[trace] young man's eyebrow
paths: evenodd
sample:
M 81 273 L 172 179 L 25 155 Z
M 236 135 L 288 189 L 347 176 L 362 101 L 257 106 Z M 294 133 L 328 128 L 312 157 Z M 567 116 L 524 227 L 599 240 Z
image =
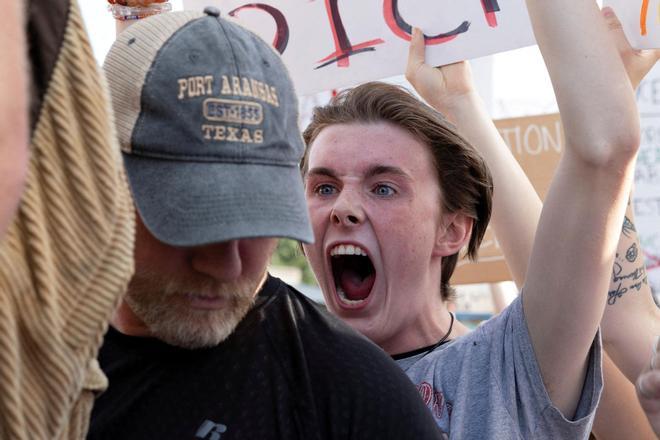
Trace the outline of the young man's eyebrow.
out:
M 398 167 L 386 165 L 375 165 L 377 166 L 370 167 L 365 174 L 365 178 L 370 178 L 384 174 L 392 174 L 407 178 L 410 178 L 410 175 Z M 308 170 L 305 177 L 312 176 L 324 176 L 333 178 L 337 178 L 336 172 L 329 168 L 323 167 L 316 167 Z
M 370 178 L 378 175 L 385 174 L 392 174 L 407 178 L 410 178 L 409 174 L 404 171 L 399 167 L 384 165 L 377 165 L 369 168 L 365 176 L 366 178 Z
M 317 167 L 309 169 L 305 175 L 305 177 L 312 176 L 325 176 L 333 178 L 337 178 L 337 174 L 332 170 L 328 168 L 324 167 Z

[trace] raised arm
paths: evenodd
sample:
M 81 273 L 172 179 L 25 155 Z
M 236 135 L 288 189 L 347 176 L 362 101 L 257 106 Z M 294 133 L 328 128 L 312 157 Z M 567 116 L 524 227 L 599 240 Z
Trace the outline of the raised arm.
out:
M 438 68 L 431 67 L 424 62 L 424 46 L 421 32 L 415 28 L 410 47 L 406 77 L 420 94 L 429 104 L 442 113 L 455 125 L 464 137 L 476 146 L 488 164 L 495 185 L 491 222 L 511 272 L 517 285 L 522 286 L 527 268 L 537 224 L 542 206 L 540 199 L 493 123 L 481 98 L 474 87 L 468 62 L 462 62 Z
M 503 143 L 475 93 L 466 62 L 434 69 L 424 63 L 424 48 L 421 35 L 415 34 L 411 43 L 407 74 L 408 79 L 424 99 L 447 116 L 482 153 L 486 159 L 493 175 L 496 190 L 492 222 L 515 281 L 520 287 L 523 283 L 532 242 L 541 209 L 540 200 L 509 150 Z M 637 261 L 628 253 L 629 258 L 619 262 L 618 275 L 612 275 L 609 291 L 636 293 L 617 300 L 617 307 L 607 307 L 605 317 L 610 315 L 619 319 L 603 321 L 603 335 L 605 344 L 615 357 L 620 368 L 626 370 L 628 379 L 633 380 L 629 373 L 639 372 L 628 366 L 647 362 L 646 340 L 657 333 L 657 309 L 653 303 L 647 284 L 643 284 L 637 294 L 637 288 L 629 288 L 638 282 L 624 283 L 623 289 L 617 288 L 623 283 L 617 278 L 629 273 L 643 273 L 641 253 Z M 605 388 L 595 423 L 600 438 L 618 438 L 619 433 L 647 439 L 649 427 L 643 427 L 643 414 L 635 398 L 633 386 L 605 355 L 604 364 Z M 611 10 L 603 11 L 632 83 L 635 87 L 655 63 L 660 51 L 634 51 L 624 37 L 620 24 Z M 638 242 L 631 213 L 627 213 L 623 226 L 617 253 L 623 256 L 633 243 Z M 621 420 L 642 420 L 635 424 L 618 425 Z M 640 344 L 645 347 L 638 350 Z
M 622 227 L 615 260 L 611 276 L 607 304 L 601 324 L 604 346 L 614 362 L 630 381 L 634 382 L 639 374 L 648 364 L 648 349 L 652 344 L 656 336 L 660 334 L 660 311 L 653 300 L 644 264 L 644 255 L 640 245 L 632 207 L 629 202 Z M 619 21 L 610 8 L 604 8 L 603 13 L 610 31 L 610 35 L 614 40 L 627 71 L 632 87 L 636 89 L 642 79 L 655 64 L 660 57 L 660 50 L 634 50 L 627 41 Z
M 28 115 L 27 106 L 28 98 L 27 81 L 28 75 L 24 37 L 25 27 L 23 13 L 24 3 L 19 1 L 11 1 L 4 4 L 4 10 L 0 17 L 0 26 L 3 30 L 3 36 L 0 40 L 0 104 L 0 242 L 13 217 L 21 195 L 27 169 L 28 154 Z
M 607 290 L 634 170 L 634 163 L 639 143 L 639 123 L 633 92 L 617 50 L 610 38 L 595 0 L 526 0 L 534 31 L 552 81 L 565 130 L 566 146 L 545 201 L 531 254 L 523 295 L 523 306 L 530 335 L 546 388 L 554 404 L 568 417 L 573 416 L 581 392 L 589 351 L 604 310 L 606 299 L 603 293 Z

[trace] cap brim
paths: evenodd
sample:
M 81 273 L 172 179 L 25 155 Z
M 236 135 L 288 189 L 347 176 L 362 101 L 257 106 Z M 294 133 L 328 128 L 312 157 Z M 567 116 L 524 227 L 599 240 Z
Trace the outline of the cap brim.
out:
M 278 166 L 258 164 L 241 164 L 210 162 L 183 162 L 148 158 L 124 154 L 124 161 L 136 206 L 144 224 L 157 239 L 171 245 L 182 246 L 196 246 L 237 239 L 264 237 L 285 237 L 309 243 L 313 242 L 313 234 L 309 221 L 300 171 L 296 166 Z

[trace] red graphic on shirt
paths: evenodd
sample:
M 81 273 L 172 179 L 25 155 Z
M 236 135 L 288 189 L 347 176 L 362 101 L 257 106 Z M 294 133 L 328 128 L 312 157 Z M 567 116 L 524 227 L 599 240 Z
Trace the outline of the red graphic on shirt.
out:
M 447 415 L 450 416 L 451 406 L 445 399 L 443 393 L 435 390 L 428 382 L 423 382 L 416 386 L 425 404 L 431 409 L 435 417 L 438 419 L 442 418 L 445 407 L 447 407 Z

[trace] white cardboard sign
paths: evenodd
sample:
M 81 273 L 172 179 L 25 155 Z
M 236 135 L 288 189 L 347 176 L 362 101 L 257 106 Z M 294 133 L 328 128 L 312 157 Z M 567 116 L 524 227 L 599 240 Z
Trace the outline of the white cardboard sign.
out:
M 233 17 L 274 45 L 282 54 L 300 94 L 306 95 L 400 74 L 405 70 L 411 26 L 422 28 L 427 40 L 427 60 L 434 65 L 442 65 L 535 44 L 524 0 L 269 0 L 258 3 L 250 3 L 246 0 L 183 0 L 184 9 L 200 10 L 209 5 L 217 6 L 224 17 Z
M 623 26 L 626 36 L 633 47 L 640 49 L 660 48 L 660 0 L 604 0 L 603 5 L 612 7 L 615 11 Z

